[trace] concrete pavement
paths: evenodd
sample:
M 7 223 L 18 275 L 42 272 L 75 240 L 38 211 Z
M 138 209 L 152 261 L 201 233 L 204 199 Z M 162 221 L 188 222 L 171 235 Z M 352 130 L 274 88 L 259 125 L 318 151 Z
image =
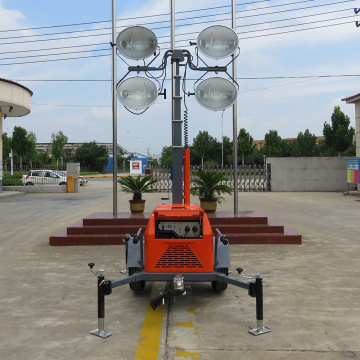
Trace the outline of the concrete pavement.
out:
M 360 357 L 360 304 L 359 262 L 360 254 L 360 196 L 343 196 L 339 193 L 239 193 L 239 210 L 255 210 L 293 229 L 303 236 L 303 245 L 231 245 L 231 275 L 236 276 L 235 267 L 243 267 L 245 276 L 261 272 L 265 283 L 271 286 L 264 288 L 264 325 L 272 329 L 271 333 L 255 337 L 248 333 L 248 329 L 256 327 L 255 302 L 244 290 L 229 286 L 221 295 L 213 293 L 209 284 L 192 284 L 192 294 L 178 298 L 176 303 L 165 307 L 158 359 L 291 359 L 330 360 Z M 139 342 L 151 291 L 151 284 L 147 284 L 144 293 L 136 295 L 126 286 L 116 289 L 106 300 L 105 329 L 113 335 L 105 340 L 89 335 L 97 326 L 96 278 L 89 271 L 87 264 L 94 261 L 96 269 L 104 268 L 106 277 L 113 280 L 122 277 L 119 271 L 125 268 L 124 248 L 119 246 L 67 247 L 50 247 L 48 243 L 50 235 L 97 211 L 112 211 L 112 180 L 93 180 L 76 194 L 28 194 L 23 196 L 0 198 L 0 254 L 1 258 L 0 287 L 1 306 L 0 311 L 0 359 L 134 359 Z M 156 206 L 165 194 L 145 194 L 147 212 Z M 129 195 L 118 193 L 118 211 L 127 211 Z M 220 204 L 220 210 L 233 210 L 232 198 L 226 196 L 226 203 Z

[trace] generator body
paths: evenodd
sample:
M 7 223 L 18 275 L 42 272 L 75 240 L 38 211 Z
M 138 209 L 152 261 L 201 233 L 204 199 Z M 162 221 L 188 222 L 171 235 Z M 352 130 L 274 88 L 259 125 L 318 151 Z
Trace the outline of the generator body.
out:
M 145 233 L 145 272 L 179 272 L 183 273 L 192 272 L 211 272 L 214 270 L 213 251 L 213 232 L 211 228 L 209 220 L 204 210 L 197 205 L 169 205 L 160 205 L 155 209 L 150 217 Z

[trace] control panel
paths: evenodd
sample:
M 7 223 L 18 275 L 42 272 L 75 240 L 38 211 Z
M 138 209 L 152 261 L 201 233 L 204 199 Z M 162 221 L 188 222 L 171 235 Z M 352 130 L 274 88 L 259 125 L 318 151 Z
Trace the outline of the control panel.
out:
M 202 227 L 201 220 L 176 221 L 162 220 L 164 221 L 158 220 L 156 223 L 155 238 L 163 238 L 161 239 L 167 238 L 171 239 L 178 238 L 202 238 Z

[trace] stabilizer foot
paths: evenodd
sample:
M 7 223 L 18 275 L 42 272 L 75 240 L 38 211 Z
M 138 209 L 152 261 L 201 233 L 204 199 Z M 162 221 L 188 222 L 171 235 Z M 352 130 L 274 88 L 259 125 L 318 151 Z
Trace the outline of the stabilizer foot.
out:
M 99 331 L 99 329 L 97 329 L 91 332 L 91 334 L 92 334 L 99 337 L 104 338 L 106 338 L 112 335 L 111 333 L 104 331 Z
M 103 338 L 103 339 L 108 337 L 112 335 L 111 333 L 105 331 L 104 328 L 104 318 L 99 318 L 98 321 L 98 329 L 91 331 L 91 334 L 99 337 Z
M 262 320 L 258 320 L 257 323 L 257 327 L 258 328 L 254 329 L 248 331 L 255 336 L 263 334 L 270 332 L 271 332 L 271 329 L 267 328 L 263 326 L 263 322 Z

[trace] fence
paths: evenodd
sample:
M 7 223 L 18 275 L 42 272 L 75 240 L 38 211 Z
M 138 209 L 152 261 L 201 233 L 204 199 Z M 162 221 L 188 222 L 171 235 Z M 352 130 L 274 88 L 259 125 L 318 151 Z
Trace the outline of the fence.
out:
M 247 165 L 238 167 L 238 191 L 270 191 L 270 171 L 266 170 L 265 166 L 261 165 Z M 170 179 L 170 167 L 151 167 L 151 174 L 153 179 L 158 181 L 152 186 L 160 192 L 172 191 L 172 182 Z M 212 167 L 204 167 L 204 170 L 208 170 L 220 172 L 223 172 L 227 179 L 226 183 L 233 191 L 234 187 L 234 171 L 232 166 L 223 168 L 214 166 Z M 199 166 L 193 166 L 191 169 L 191 187 L 194 176 L 192 172 L 200 168 Z
M 14 166 L 12 172 L 10 166 L 4 166 L 3 171 L 3 186 L 12 186 L 23 185 L 22 176 L 27 176 L 30 170 L 47 170 L 52 171 L 61 172 L 66 170 L 66 164 L 64 167 L 58 166 L 57 168 L 46 165 L 46 166 L 33 165 L 33 166 L 28 165 L 24 165 L 21 169 L 19 166 Z M 41 177 L 41 184 L 51 184 L 56 182 L 54 178 L 49 174 L 51 176 L 45 176 L 48 174 L 44 173 L 42 177 L 37 174 L 40 182 Z

